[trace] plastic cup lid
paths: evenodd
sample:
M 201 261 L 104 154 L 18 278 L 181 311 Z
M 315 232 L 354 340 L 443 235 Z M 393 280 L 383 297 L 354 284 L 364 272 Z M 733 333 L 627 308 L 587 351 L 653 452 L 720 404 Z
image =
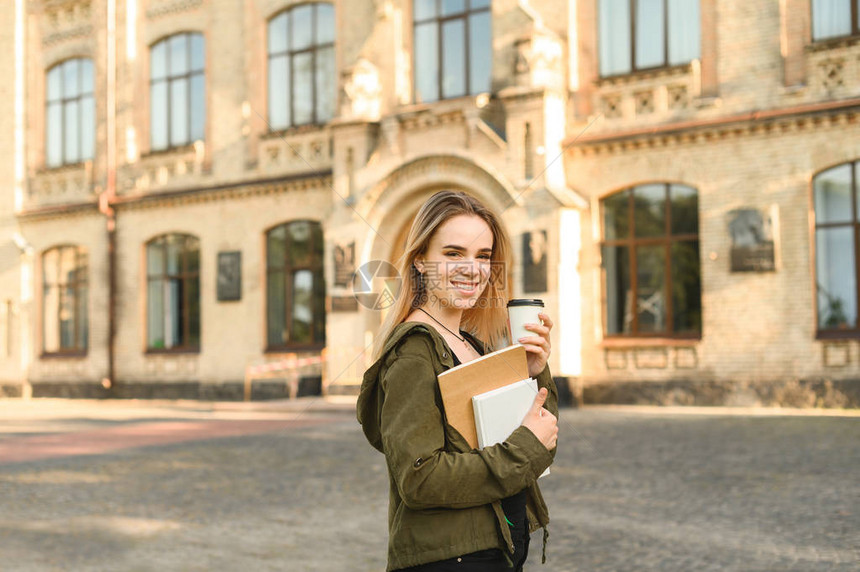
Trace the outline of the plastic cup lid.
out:
M 544 302 L 540 299 L 512 299 L 507 302 L 507 307 L 522 306 L 537 306 L 544 307 Z

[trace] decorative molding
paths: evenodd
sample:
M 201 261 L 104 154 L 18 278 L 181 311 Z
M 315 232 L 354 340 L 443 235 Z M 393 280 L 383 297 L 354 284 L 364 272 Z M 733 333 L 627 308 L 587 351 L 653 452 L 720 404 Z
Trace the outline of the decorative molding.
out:
M 555 34 L 542 27 L 515 41 L 515 51 L 511 70 L 518 86 L 526 86 L 559 89 L 564 85 L 564 76 L 565 72 L 563 57 L 565 46 L 563 41 Z
M 61 204 L 72 204 L 91 201 L 97 192 L 94 184 L 92 160 L 77 164 L 42 170 L 29 178 L 27 202 L 25 207 L 27 210 Z
M 602 95 L 600 108 L 602 109 L 604 117 L 607 119 L 616 119 L 622 117 L 621 96 L 619 93 L 611 93 L 611 94 Z
M 333 161 L 332 152 L 332 133 L 329 127 L 315 126 L 311 129 L 300 128 L 279 133 L 268 134 L 261 139 L 257 159 L 257 167 L 261 174 L 272 176 L 280 174 L 291 174 L 328 169 L 332 168 Z
M 842 42 L 829 45 L 828 49 L 824 49 L 806 52 L 805 68 L 809 70 L 808 85 L 813 95 L 830 99 L 857 96 L 860 92 L 860 45 L 856 41 L 847 43 Z
M 595 80 L 595 85 L 599 88 L 610 86 L 623 86 L 639 84 L 648 81 L 655 81 L 662 82 L 669 78 L 674 79 L 687 76 L 695 72 L 696 62 L 689 63 L 675 66 L 658 68 L 619 75 L 605 77 L 601 77 Z
M 697 59 L 689 64 L 599 79 L 595 82 L 594 99 L 594 108 L 602 111 L 609 125 L 615 125 L 622 121 L 646 117 L 648 122 L 664 121 L 686 115 L 692 116 L 690 101 L 701 94 L 701 67 Z
M 655 109 L 654 94 L 653 90 L 641 90 L 633 93 L 633 97 L 635 104 L 635 109 L 636 115 L 642 115 L 654 113 Z
M 120 173 L 120 194 L 127 194 L 164 191 L 183 185 L 189 186 L 198 183 L 201 177 L 207 174 L 207 167 L 205 161 L 205 145 L 201 140 L 193 144 L 179 148 L 151 153 L 143 156 L 136 163 L 124 166 Z
M 72 39 L 93 36 L 92 15 L 92 6 L 90 0 L 72 0 L 59 2 L 45 2 L 44 7 L 44 17 L 40 19 L 42 31 L 42 45 L 48 47 Z
M 351 67 L 343 71 L 341 75 L 341 117 L 345 119 L 361 119 L 367 121 L 378 121 L 380 116 L 382 92 L 382 87 L 378 70 L 369 60 L 361 58 Z
M 463 123 L 467 120 L 463 109 L 457 109 L 442 111 L 436 111 L 432 109 L 426 109 L 424 110 L 402 115 L 398 117 L 402 129 L 412 131 L 447 125 Z
M 624 152 L 650 148 L 667 147 L 727 140 L 755 135 L 778 135 L 813 131 L 829 126 L 855 125 L 860 117 L 860 97 L 855 99 L 799 106 L 763 112 L 753 112 L 712 120 L 685 121 L 661 125 L 649 128 L 640 128 L 586 136 L 564 142 L 570 153 L 583 156 Z
M 161 0 L 157 1 L 153 1 L 151 7 L 146 10 L 146 17 L 150 19 L 155 19 L 188 11 L 198 8 L 203 4 L 203 0 Z
M 43 46 L 48 47 L 69 40 L 84 37 L 90 37 L 93 33 L 93 27 L 90 25 L 83 25 L 78 27 L 66 30 L 45 36 L 42 41 Z
M 391 193 L 406 188 L 411 189 L 443 184 L 457 184 L 474 188 L 496 195 L 496 200 L 501 204 L 522 204 L 522 197 L 510 183 L 496 176 L 471 160 L 454 155 L 431 155 L 414 159 L 399 166 L 365 192 L 355 210 L 363 216 L 369 216 L 371 211 Z
M 89 201 L 89 202 L 55 205 L 24 210 L 16 213 L 16 217 L 22 222 L 39 222 L 49 220 L 65 219 L 71 216 L 92 215 L 100 215 L 97 201 Z
M 329 192 L 332 184 L 332 173 L 331 169 L 295 175 L 227 184 L 219 186 L 205 186 L 145 194 L 122 196 L 110 203 L 112 206 L 123 209 L 147 208 L 212 202 L 222 200 L 235 200 L 293 192 L 310 192 L 314 191 Z
M 685 109 L 689 107 L 690 100 L 688 86 L 681 84 L 674 84 L 667 87 L 668 108 L 672 110 Z

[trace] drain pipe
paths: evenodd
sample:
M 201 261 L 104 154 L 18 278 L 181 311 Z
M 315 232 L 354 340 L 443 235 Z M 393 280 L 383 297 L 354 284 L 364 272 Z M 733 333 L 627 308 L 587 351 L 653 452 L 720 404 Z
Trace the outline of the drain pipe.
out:
M 107 57 L 106 74 L 106 188 L 99 196 L 99 211 L 106 216 L 106 224 L 108 247 L 108 340 L 107 344 L 108 364 L 106 376 L 102 380 L 102 386 L 111 394 L 114 387 L 115 377 L 116 294 L 116 214 L 112 206 L 116 196 L 116 22 L 116 0 L 108 0 L 106 20 L 107 27 L 106 50 Z

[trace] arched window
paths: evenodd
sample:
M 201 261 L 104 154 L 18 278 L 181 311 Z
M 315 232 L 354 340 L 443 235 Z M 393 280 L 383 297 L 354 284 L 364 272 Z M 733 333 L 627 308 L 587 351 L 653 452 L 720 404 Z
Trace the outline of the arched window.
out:
M 413 0 L 413 20 L 414 24 L 413 49 L 414 90 L 416 102 L 428 102 L 490 91 L 492 72 L 492 42 L 490 0 Z
M 823 40 L 860 34 L 860 0 L 812 0 L 811 6 L 812 10 L 812 36 L 814 41 Z
M 185 145 L 204 139 L 206 110 L 204 71 L 205 65 L 205 47 L 203 35 L 196 33 L 179 33 L 166 38 L 153 45 L 150 51 L 150 128 L 151 150 L 156 151 Z
M 840 337 L 847 334 L 858 334 L 858 281 L 857 277 L 858 259 L 858 239 L 860 235 L 860 223 L 858 217 L 860 186 L 858 180 L 860 161 L 829 168 L 813 178 L 815 221 L 815 246 L 818 330 L 821 335 Z
M 698 195 L 695 189 L 680 184 L 654 183 L 640 185 L 612 194 L 601 201 L 603 225 L 602 259 L 604 277 L 605 307 L 605 332 L 607 336 L 662 336 L 695 337 L 701 334 L 701 299 L 698 224 Z
M 641 70 L 685 64 L 700 56 L 701 49 L 699 0 L 599 0 L 598 26 L 599 30 L 599 67 L 601 76 L 619 75 Z
M 327 123 L 333 116 L 335 109 L 336 81 L 334 47 L 335 36 L 334 7 L 329 3 L 312 3 L 297 6 L 282 12 L 268 22 L 268 117 L 270 130 L 279 130 L 298 125 Z
M 267 349 L 306 347 L 320 347 L 325 344 L 325 285 L 323 273 L 323 236 L 321 224 L 311 221 L 293 221 L 273 228 L 266 233 L 267 301 Z
M 94 154 L 95 130 L 95 107 L 93 91 L 93 64 L 90 59 L 76 58 L 67 60 L 50 68 L 47 73 L 46 84 L 46 166 L 53 167 L 81 162 L 93 159 Z
M 43 350 L 45 354 L 86 352 L 88 344 L 88 259 L 86 249 L 78 246 L 63 245 L 52 248 L 44 252 L 41 256 L 43 284 L 42 309 L 42 334 Z
M 164 234 L 153 239 L 146 244 L 147 292 L 147 347 L 148 351 L 173 350 L 200 350 L 200 251 L 199 240 L 194 236 L 182 234 Z

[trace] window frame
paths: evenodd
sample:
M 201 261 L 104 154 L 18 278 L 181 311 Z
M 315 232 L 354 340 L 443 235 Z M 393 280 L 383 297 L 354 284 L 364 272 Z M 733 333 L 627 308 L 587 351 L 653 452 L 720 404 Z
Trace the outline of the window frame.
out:
M 93 160 L 95 156 L 97 117 L 96 119 L 95 80 L 96 69 L 92 58 L 83 56 L 75 56 L 55 63 L 45 71 L 44 108 L 45 134 L 44 149 L 44 164 L 46 169 L 57 169 L 85 164 Z M 78 111 L 77 115 L 79 152 L 80 158 L 74 162 L 66 159 L 68 152 L 66 146 L 66 118 L 67 108 L 71 102 L 78 102 Z M 52 125 L 50 118 L 49 109 L 52 104 L 59 104 L 60 110 L 60 116 L 58 129 L 60 141 L 60 162 L 56 164 L 49 164 L 49 144 L 52 139 L 50 133 Z M 84 126 L 82 121 L 83 107 L 83 100 L 88 97 L 92 100 L 93 110 L 93 121 L 90 127 L 92 136 L 92 153 L 87 157 L 84 152 L 83 143 Z M 65 90 L 64 67 L 74 61 L 79 62 L 78 78 L 79 86 L 79 94 L 74 97 L 66 97 Z M 51 99 L 49 94 L 50 84 L 50 75 L 56 71 L 59 75 L 60 94 L 58 99 Z M 83 69 L 82 62 L 88 62 L 92 69 L 91 82 L 87 92 L 84 88 L 82 80 Z
M 676 70 L 687 69 L 694 58 L 685 62 L 674 64 L 670 63 L 669 44 L 670 35 L 669 6 L 669 0 L 664 0 L 663 9 L 663 40 L 662 44 L 663 52 L 663 64 L 644 67 L 637 67 L 636 62 L 637 22 L 636 17 L 638 0 L 629 0 L 630 18 L 630 28 L 628 32 L 630 41 L 630 69 L 626 71 L 604 74 L 600 73 L 600 44 L 603 40 L 600 31 L 600 3 L 604 0 L 596 0 L 597 4 L 596 18 L 597 34 L 597 62 L 598 78 L 603 79 L 616 78 L 663 70 Z M 700 15 L 699 28 L 699 40 L 701 44 L 702 31 L 701 26 L 701 0 L 697 0 L 699 4 Z M 698 57 L 701 58 L 701 45 Z
M 860 159 L 832 165 L 815 173 L 812 178 L 811 185 L 811 205 L 814 222 L 811 241 L 815 254 L 812 267 L 814 294 L 813 303 L 815 322 L 816 339 L 845 339 L 860 338 L 860 309 L 856 318 L 855 328 L 836 328 L 824 329 L 819 326 L 820 320 L 818 303 L 819 295 L 819 281 L 817 264 L 818 252 L 817 246 L 818 230 L 832 228 L 851 228 L 853 232 L 853 238 L 855 273 L 855 305 L 860 304 L 860 209 L 860 185 Z M 820 223 L 815 206 L 816 180 L 819 176 L 847 165 L 851 165 L 851 203 L 853 220 L 846 222 L 834 222 Z
M 202 345 L 202 294 L 200 286 L 201 264 L 201 256 L 200 239 L 196 236 L 188 233 L 170 232 L 154 236 L 144 244 L 144 259 L 145 323 L 144 341 L 145 353 L 149 354 L 172 353 L 199 353 Z M 149 285 L 151 281 L 160 281 L 168 285 L 171 279 L 182 281 L 182 344 L 165 347 L 150 347 L 149 330 L 150 312 L 152 308 L 149 292 Z M 180 250 L 180 268 L 178 273 L 170 274 L 168 270 L 168 238 L 178 237 L 186 242 L 185 247 Z M 190 290 L 186 285 L 189 281 L 197 279 L 197 302 L 198 318 L 197 345 L 191 344 Z M 159 246 L 162 250 L 162 272 L 157 275 L 150 274 L 149 265 L 149 257 L 150 249 L 159 241 L 163 242 Z M 190 238 L 196 243 L 197 263 L 197 271 L 188 271 L 188 253 L 195 250 L 187 248 L 187 243 Z M 171 324 L 163 321 L 162 326 L 165 332 Z
M 79 357 L 87 355 L 89 342 L 89 322 L 88 318 L 89 310 L 89 253 L 85 247 L 73 244 L 61 244 L 46 249 L 41 253 L 40 260 L 42 278 L 41 305 L 41 322 L 40 326 L 41 340 L 41 357 Z M 62 306 L 63 290 L 69 287 L 72 284 L 73 294 L 73 321 L 74 343 L 72 347 L 64 348 L 62 344 L 62 331 L 60 315 Z M 58 302 L 56 310 L 56 315 L 58 338 L 58 350 L 46 350 L 46 341 L 45 324 L 48 317 L 48 310 L 46 306 L 47 292 L 50 287 L 58 290 Z M 61 262 L 64 250 L 73 250 L 75 258 L 75 280 L 64 282 L 61 278 Z M 57 269 L 58 275 L 53 283 L 48 284 L 45 261 L 46 257 L 53 252 L 57 252 L 58 260 Z M 79 315 L 79 299 L 82 295 L 86 297 L 86 311 L 83 316 Z M 85 343 L 79 339 L 81 320 L 86 331 L 86 338 Z
M 601 256 L 601 310 L 603 333 L 603 339 L 607 341 L 626 341 L 646 339 L 701 340 L 704 327 L 701 304 L 702 296 L 701 232 L 698 232 L 701 217 L 697 216 L 697 232 L 673 234 L 672 229 L 671 187 L 676 186 L 695 191 L 697 200 L 697 214 L 701 212 L 698 206 L 699 190 L 688 184 L 670 181 L 641 182 L 615 191 L 600 197 L 599 210 L 601 229 L 601 239 L 599 245 Z M 699 331 L 674 331 L 675 308 L 672 293 L 672 246 L 677 243 L 694 242 L 698 243 L 699 267 Z M 638 292 L 637 246 L 662 246 L 665 254 L 663 280 L 663 285 L 666 308 L 665 319 L 666 329 L 658 332 L 639 332 Z M 604 257 L 604 252 L 606 247 L 626 247 L 628 251 L 628 259 L 630 279 L 630 291 L 634 294 L 633 301 L 636 307 L 632 309 L 631 332 L 609 333 L 608 290 L 607 274 Z M 664 233 L 660 236 L 636 237 L 634 190 L 639 187 L 662 185 L 665 191 L 664 210 L 665 226 Z M 606 239 L 605 212 L 605 200 L 623 194 L 628 194 L 627 215 L 628 236 L 623 238 Z
M 469 24 L 471 15 L 485 13 L 489 14 L 491 51 L 492 54 L 492 0 L 488 2 L 486 6 L 472 8 L 472 0 L 464 0 L 466 6 L 463 11 L 443 16 L 441 8 L 441 0 L 436 0 L 436 16 L 418 20 L 414 15 L 415 0 L 410 0 L 410 6 L 412 17 L 412 78 L 413 102 L 417 104 L 426 104 L 465 97 L 470 97 L 482 92 L 475 92 L 471 85 L 471 34 Z M 445 96 L 443 92 L 444 82 L 444 59 L 445 51 L 442 40 L 444 24 L 460 19 L 464 24 L 464 48 L 463 52 L 464 62 L 463 72 L 465 89 L 463 94 L 449 96 Z M 416 61 L 418 52 L 415 48 L 415 31 L 418 26 L 428 24 L 435 21 L 437 70 L 435 99 L 418 99 L 418 83 L 416 75 L 417 66 Z M 492 67 L 490 73 L 492 80 Z
M 205 141 L 207 132 L 207 119 L 208 111 L 206 107 L 207 92 L 206 79 L 207 58 L 206 45 L 206 36 L 201 32 L 190 30 L 184 30 L 162 37 L 150 45 L 148 54 L 149 60 L 149 107 L 147 111 L 150 125 L 149 140 L 149 150 L 153 153 L 161 153 L 189 147 L 199 140 Z M 171 143 L 171 133 L 173 128 L 171 87 L 174 81 L 186 80 L 188 86 L 186 118 L 187 124 L 187 141 L 175 143 Z M 155 83 L 165 83 L 167 87 L 166 92 L 166 123 L 165 127 L 166 135 L 166 146 L 155 147 L 153 141 L 153 125 L 155 120 L 152 112 L 153 100 L 153 89 Z M 203 85 L 203 92 L 202 96 L 204 108 L 202 134 L 198 139 L 193 136 L 192 111 L 195 103 L 192 99 L 192 79 L 197 76 L 202 77 Z M 173 75 L 170 69 L 171 65 L 170 49 L 172 39 L 182 35 L 187 37 L 186 59 L 188 68 L 186 73 Z M 165 56 L 166 68 L 164 77 L 157 79 L 153 79 L 152 55 L 155 48 L 161 44 L 165 45 Z M 203 43 L 203 64 L 199 70 L 194 70 L 192 64 L 193 58 L 191 44 L 193 36 L 199 36 Z
M 269 133 L 277 133 L 300 127 L 325 125 L 337 116 L 337 79 L 336 60 L 332 88 L 333 86 L 331 117 L 323 122 L 320 117 L 317 93 L 318 61 L 318 52 L 331 48 L 333 57 L 337 58 L 335 48 L 337 37 L 335 6 L 332 2 L 304 2 L 298 4 L 294 4 L 272 15 L 266 22 L 265 38 L 266 52 L 266 104 L 267 114 L 266 121 Z M 288 121 L 285 127 L 273 127 L 271 116 L 271 73 L 272 59 L 286 57 L 289 64 L 289 80 Z M 311 54 L 311 84 L 312 100 L 311 121 L 303 123 L 295 123 L 295 103 L 294 90 L 296 90 L 294 58 L 304 54 Z M 291 26 L 293 10 L 311 5 L 312 31 L 312 39 L 309 46 L 299 49 L 293 49 L 290 45 L 289 31 Z M 317 27 L 318 9 L 321 5 L 330 7 L 334 15 L 333 22 L 332 41 L 327 43 L 317 43 Z M 277 52 L 270 51 L 269 39 L 273 22 L 282 16 L 286 16 L 287 34 L 287 45 L 285 49 Z
M 267 229 L 264 234 L 264 248 L 263 259 L 265 263 L 265 337 L 265 353 L 279 353 L 299 351 L 317 351 L 326 347 L 326 322 L 327 314 L 325 306 L 325 277 L 324 273 L 325 241 L 322 225 L 319 221 L 311 219 L 294 219 L 277 224 Z M 293 299 L 292 287 L 294 275 L 300 271 L 310 271 L 314 278 L 314 290 L 317 286 L 317 277 L 323 290 L 321 314 L 322 333 L 316 331 L 317 316 L 312 314 L 310 336 L 311 342 L 290 342 L 278 344 L 271 344 L 269 337 L 270 326 L 269 319 L 270 296 L 269 287 L 269 276 L 281 272 L 284 276 L 284 309 L 287 318 L 292 315 Z M 291 263 L 288 250 L 289 240 L 285 240 L 283 267 L 272 268 L 269 263 L 269 238 L 271 233 L 281 228 L 285 228 L 285 234 L 289 236 L 289 225 L 307 223 L 312 224 L 311 237 L 315 236 L 313 225 L 319 229 L 320 244 L 309 244 L 310 260 L 306 263 Z M 292 320 L 286 319 L 285 326 L 292 338 Z M 311 298 L 312 313 L 316 310 L 313 291 Z M 319 251 L 318 257 L 312 253 Z M 320 333 L 321 340 L 316 339 Z
M 860 36 L 860 21 L 858 21 L 860 9 L 860 0 L 846 0 L 850 2 L 851 24 L 851 31 L 847 34 L 830 36 L 819 38 L 815 38 L 815 6 L 816 0 L 810 0 L 809 7 L 810 11 L 809 30 L 810 37 L 813 44 L 822 44 L 826 45 L 831 42 L 836 42 Z

